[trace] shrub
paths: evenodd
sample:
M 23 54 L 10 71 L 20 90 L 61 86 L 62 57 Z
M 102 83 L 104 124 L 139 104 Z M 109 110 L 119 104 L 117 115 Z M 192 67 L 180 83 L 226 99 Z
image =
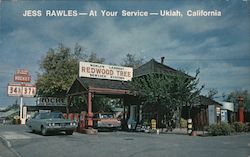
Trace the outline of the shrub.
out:
M 234 130 L 229 124 L 225 123 L 220 123 L 222 124 L 214 124 L 209 126 L 208 131 L 211 135 L 215 136 L 222 135 L 229 135 L 233 133 L 234 131 Z
M 250 132 L 250 123 L 245 123 L 244 126 L 244 131 L 246 132 Z
M 244 132 L 246 128 L 244 124 L 240 122 L 234 122 L 232 125 L 235 131 L 238 132 Z

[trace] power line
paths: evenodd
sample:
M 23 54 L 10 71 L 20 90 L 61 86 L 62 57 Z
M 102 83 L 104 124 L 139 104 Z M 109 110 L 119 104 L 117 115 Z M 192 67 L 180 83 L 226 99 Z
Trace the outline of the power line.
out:
M 237 58 L 239 59 L 235 58 L 227 58 L 223 59 L 217 58 L 208 58 L 194 59 L 180 59 L 182 58 L 176 59 L 170 58 L 166 58 L 166 61 L 207 61 L 205 62 L 214 61 L 250 61 L 250 58 Z

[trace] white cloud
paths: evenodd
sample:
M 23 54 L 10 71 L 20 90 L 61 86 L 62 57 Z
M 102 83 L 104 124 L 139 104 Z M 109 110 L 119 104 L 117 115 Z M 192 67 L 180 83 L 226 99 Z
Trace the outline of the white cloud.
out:
M 9 34 L 4 34 L 3 39 L 0 44 L 4 52 L 0 53 L 11 60 L 2 62 L 6 64 L 0 66 L 0 70 L 4 69 L 15 70 L 17 66 L 24 65 L 34 73 L 38 70 L 38 62 L 46 53 L 49 48 L 55 48 L 61 42 L 67 46 L 72 47 L 77 42 L 87 48 L 88 51 L 92 51 L 107 59 L 107 63 L 114 62 L 119 64 L 126 53 L 135 53 L 147 61 L 152 58 L 158 59 L 162 56 L 166 56 L 166 64 L 176 68 L 183 68 L 193 75 L 197 68 L 201 67 L 201 84 L 205 83 L 208 88 L 218 88 L 221 90 L 230 90 L 236 88 L 249 88 L 249 64 L 239 66 L 236 64 L 242 60 L 237 60 L 233 63 L 223 59 L 245 58 L 249 58 L 249 40 L 245 42 L 246 35 L 249 31 L 249 21 L 244 21 L 246 16 L 235 18 L 232 4 L 222 9 L 212 5 L 212 9 L 220 9 L 224 12 L 222 17 L 186 17 L 180 18 L 158 17 L 148 17 L 138 18 L 130 17 L 126 18 L 122 17 L 76 17 L 72 18 L 66 17 L 59 17 L 21 18 L 13 13 L 11 15 L 11 22 L 3 21 L 13 26 L 13 30 L 8 30 Z M 107 8 L 95 2 L 89 2 L 79 7 L 81 11 L 88 11 L 90 8 L 98 10 Z M 192 5 L 184 6 L 178 6 L 172 9 L 179 9 L 184 11 L 190 9 L 205 9 L 209 8 L 204 2 Z M 44 3 L 31 3 L 29 7 L 39 8 L 38 4 L 43 4 L 46 10 L 49 6 L 45 1 Z M 23 2 L 18 7 L 19 12 L 25 7 L 28 2 Z M 221 59 L 218 63 L 215 59 Z M 11 9 L 15 11 L 14 5 Z M 241 20 L 242 25 L 238 24 Z

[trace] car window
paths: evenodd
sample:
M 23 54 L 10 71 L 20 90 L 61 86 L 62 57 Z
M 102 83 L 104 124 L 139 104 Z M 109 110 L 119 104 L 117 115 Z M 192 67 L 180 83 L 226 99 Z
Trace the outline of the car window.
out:
M 34 118 L 35 119 L 40 119 L 41 115 L 41 113 L 40 115 L 39 113 L 35 115 Z
M 64 117 L 62 113 L 51 113 L 50 117 L 52 118 L 59 119 L 64 119 Z
M 37 118 L 35 119 L 64 119 L 64 117 L 62 113 L 58 112 L 59 113 L 55 112 L 48 113 L 50 112 L 46 113 L 41 113 L 35 117 Z
M 49 113 L 41 113 L 40 115 L 40 119 L 49 119 Z
M 102 113 L 101 118 L 113 118 L 113 114 L 103 114 Z

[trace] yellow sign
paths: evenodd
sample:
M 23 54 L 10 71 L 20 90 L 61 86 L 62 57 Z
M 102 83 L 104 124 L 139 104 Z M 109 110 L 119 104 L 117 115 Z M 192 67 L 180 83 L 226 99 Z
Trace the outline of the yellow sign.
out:
M 156 121 L 157 120 L 153 119 L 151 121 L 151 128 L 154 130 L 156 130 Z

